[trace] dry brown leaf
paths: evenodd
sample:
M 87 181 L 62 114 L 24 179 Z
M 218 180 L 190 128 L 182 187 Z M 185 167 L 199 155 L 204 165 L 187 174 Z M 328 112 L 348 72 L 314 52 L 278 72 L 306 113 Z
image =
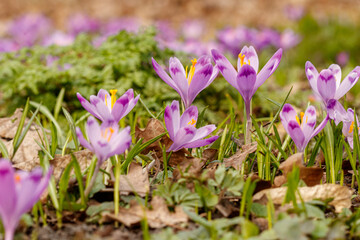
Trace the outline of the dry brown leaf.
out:
M 137 139 L 142 138 L 144 143 L 166 132 L 166 131 L 161 121 L 160 120 L 151 118 L 153 119 L 150 119 L 146 126 L 144 130 L 142 130 L 138 128 L 136 128 L 135 133 L 135 135 Z M 158 143 L 160 141 L 156 141 L 158 142 L 153 143 L 144 150 L 143 153 L 147 153 L 151 150 L 161 151 L 161 150 Z M 164 136 L 159 140 L 163 140 L 166 136 Z
M 23 109 L 17 108 L 11 117 L 3 118 L 0 119 L 0 136 L 1 138 L 12 139 L 14 138 L 17 130 L 17 128 L 20 122 L 21 116 L 22 118 Z M 26 118 L 24 126 L 25 125 L 28 123 L 29 119 L 27 119 Z
M 304 181 L 305 182 L 307 186 L 314 186 L 320 183 L 321 180 L 324 174 L 322 168 L 318 167 L 305 167 L 303 164 L 303 153 L 298 153 L 290 156 L 290 157 L 280 164 L 279 169 L 282 170 L 283 174 L 282 176 L 277 176 L 274 181 L 275 186 L 280 186 L 287 182 L 286 176 L 293 170 L 294 166 L 299 167 L 300 175 L 300 179 Z
M 53 174 L 56 180 L 57 180 L 61 177 L 62 173 L 66 167 L 72 160 L 72 158 L 70 154 L 68 154 L 63 156 L 59 155 L 56 155 L 54 159 L 50 161 L 51 166 L 52 164 L 53 170 Z M 81 172 L 84 172 L 90 165 L 94 154 L 89 150 L 85 149 L 80 151 L 73 153 L 77 160 L 80 166 Z
M 103 217 L 118 221 L 129 227 L 140 222 L 146 216 L 148 224 L 152 228 L 161 228 L 167 226 L 174 226 L 177 224 L 184 223 L 188 222 L 188 217 L 183 211 L 181 206 L 176 206 L 174 212 L 169 212 L 168 208 L 164 199 L 158 196 L 154 196 L 151 202 L 152 210 L 147 209 L 140 205 L 135 201 L 131 201 L 129 209 L 123 208 L 119 208 L 119 214 L 117 215 L 110 213 L 103 213 Z
M 238 170 L 240 170 L 241 167 L 243 162 L 247 157 L 249 154 L 255 152 L 257 148 L 257 142 L 245 145 L 237 152 L 232 156 L 228 158 L 224 159 L 223 163 L 224 163 L 226 167 L 233 167 Z
M 316 199 L 324 201 L 328 199 L 333 199 L 329 204 L 335 207 L 335 212 L 341 212 L 343 208 L 351 208 L 351 197 L 354 191 L 348 188 L 349 187 L 333 184 L 324 184 L 322 185 L 318 185 L 311 187 L 299 187 L 298 189 L 301 195 L 301 199 L 305 202 L 311 201 Z M 258 193 L 253 196 L 253 201 L 261 203 L 266 203 L 269 196 L 271 198 L 274 204 L 279 205 L 283 203 L 285 195 L 286 195 L 287 187 L 281 187 L 279 188 L 267 189 L 262 191 Z M 297 202 L 301 201 L 297 195 Z
M 177 167 L 174 169 L 173 174 L 173 179 L 179 179 L 181 176 L 181 172 L 185 172 L 192 176 L 196 177 L 200 176 L 202 172 L 202 168 L 203 168 L 206 162 L 207 161 L 198 158 L 190 157 L 183 157 L 182 161 L 178 163 Z
M 13 140 L 12 140 L 15 136 L 22 114 L 22 109 L 17 109 L 12 116 L 7 118 L 0 118 L 0 141 L 2 141 L 7 149 L 8 152 L 12 158 L 12 162 L 16 165 L 16 164 L 20 164 L 17 168 L 25 170 L 31 169 L 39 164 L 38 151 L 42 150 L 35 141 L 36 139 L 40 144 L 43 137 L 42 131 L 39 126 L 33 123 L 30 127 L 14 157 L 11 156 L 13 149 Z M 24 126 L 25 127 L 29 120 L 26 118 Z
M 147 171 L 143 171 L 142 167 L 138 164 L 132 163 L 130 166 L 129 171 L 127 175 L 120 175 L 120 184 L 119 186 L 120 194 L 124 195 L 128 195 L 131 192 L 136 192 L 139 196 L 144 197 L 145 197 L 150 188 L 150 185 Z

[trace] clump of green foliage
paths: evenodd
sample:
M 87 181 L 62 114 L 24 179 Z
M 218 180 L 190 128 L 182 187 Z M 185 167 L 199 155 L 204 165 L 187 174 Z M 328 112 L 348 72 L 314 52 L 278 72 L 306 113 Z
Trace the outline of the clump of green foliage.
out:
M 70 111 L 82 109 L 76 98 L 76 91 L 87 97 L 96 93 L 100 88 L 109 89 L 117 89 L 122 93 L 131 88 L 138 92 L 150 103 L 148 107 L 155 108 L 162 107 L 162 101 L 175 98 L 176 94 L 155 75 L 151 63 L 151 56 L 160 59 L 166 59 L 173 54 L 170 50 L 159 50 L 154 39 L 155 31 L 150 29 L 136 35 L 122 31 L 117 35 L 111 37 L 99 47 L 93 46 L 90 36 L 82 35 L 78 37 L 73 45 L 61 47 L 57 46 L 25 48 L 16 53 L 10 53 L 3 55 L 0 61 L 0 81 L 2 85 L 3 102 L 7 107 L 6 111 L 11 112 L 15 108 L 25 104 L 27 97 L 31 97 L 32 101 L 40 102 L 51 111 L 55 105 L 56 99 L 61 89 L 66 89 L 63 102 Z M 47 63 L 47 58 L 58 58 L 49 67 Z

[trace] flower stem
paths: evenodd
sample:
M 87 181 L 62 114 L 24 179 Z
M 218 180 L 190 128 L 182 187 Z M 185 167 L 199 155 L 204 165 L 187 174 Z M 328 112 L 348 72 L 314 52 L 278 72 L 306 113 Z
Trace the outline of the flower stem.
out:
M 13 228 L 9 229 L 5 229 L 5 238 L 3 239 L 8 240 L 13 240 L 14 235 L 15 231 L 15 229 L 11 229 Z
M 251 115 L 251 99 L 249 102 L 245 102 L 246 118 L 247 119 L 246 124 L 245 142 L 245 144 L 250 144 L 251 142 L 251 133 L 252 123 L 250 115 Z
M 116 217 L 119 213 L 119 203 L 120 195 L 119 188 L 120 182 L 119 184 L 120 178 L 121 165 L 119 160 L 116 154 L 115 159 L 115 175 L 114 192 L 114 210 Z M 118 227 L 118 223 L 119 222 L 115 221 L 115 227 Z
M 95 182 L 96 180 L 97 175 L 100 169 L 100 164 L 96 164 L 96 166 L 93 173 L 91 180 L 89 184 L 85 190 L 84 194 L 86 199 L 87 199 Z

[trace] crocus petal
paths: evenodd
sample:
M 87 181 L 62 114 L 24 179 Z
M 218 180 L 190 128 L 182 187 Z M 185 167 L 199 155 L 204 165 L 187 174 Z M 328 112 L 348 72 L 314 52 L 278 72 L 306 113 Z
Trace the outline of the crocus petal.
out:
M 187 127 L 180 128 L 176 134 L 173 144 L 171 145 L 167 151 L 167 152 L 172 151 L 176 151 L 182 149 L 184 145 L 191 141 L 196 133 L 196 128 L 192 126 L 185 126 Z
M 328 114 L 325 118 L 318 126 L 314 131 L 310 137 L 309 140 L 316 136 L 326 125 L 329 119 L 330 119 Z
M 314 106 L 309 106 L 306 110 L 302 120 L 301 127 L 305 137 L 305 139 L 309 139 L 313 131 L 316 124 L 316 110 Z
M 94 118 L 90 116 L 87 121 L 86 127 L 86 131 L 88 135 L 91 145 L 98 141 L 99 137 L 100 135 L 101 137 L 101 132 L 100 127 L 98 123 Z
M 310 61 L 307 61 L 305 65 L 305 72 L 311 87 L 316 94 L 320 94 L 318 93 L 317 82 L 318 76 L 319 74 L 317 70 L 314 66 Z
M 102 120 L 102 118 L 97 112 L 96 107 L 91 104 L 83 97 L 82 96 L 80 93 L 77 93 L 77 97 L 81 104 L 84 108 L 87 111 L 95 117 L 99 119 L 100 120 Z
M 15 173 L 10 162 L 7 160 L 3 159 L 1 160 L 0 161 L 0 181 L 2 185 L 2 188 L 3 192 L 0 196 L 0 216 L 1 214 L 3 224 L 7 224 L 7 220 L 9 222 L 15 208 L 17 199 L 15 189 Z
M 22 181 L 19 188 L 17 188 L 18 196 L 22 196 L 17 199 L 16 213 L 13 213 L 20 218 L 22 214 L 30 210 L 31 208 L 36 202 L 38 200 L 48 184 L 52 172 L 50 169 L 43 177 L 42 168 L 36 168 L 32 172 L 28 173 L 28 177 Z
M 277 68 L 280 62 L 282 55 L 282 49 L 280 48 L 269 60 L 261 70 L 258 74 L 257 77 L 256 83 L 253 91 L 255 92 L 265 81 L 265 80 L 269 78 Z
M 206 87 L 209 80 L 212 75 L 213 68 L 212 64 L 208 64 L 205 66 L 200 70 L 196 72 L 195 73 L 190 84 L 188 91 L 188 101 L 186 101 L 185 108 L 188 108 L 191 104 L 197 95 Z
M 107 91 L 104 89 L 100 89 L 97 95 L 98 98 L 104 101 L 111 102 L 111 96 L 108 91 Z
M 291 120 L 294 120 L 295 122 L 297 114 L 295 110 L 292 106 L 291 104 L 285 103 L 282 110 L 280 113 L 280 118 L 283 125 L 286 129 L 286 127 Z
M 256 71 L 249 65 L 243 65 L 240 69 L 240 70 L 237 76 L 237 83 L 238 87 L 237 88 L 241 94 L 244 99 L 245 102 L 250 102 L 254 92 L 253 91 L 254 88 L 256 83 Z
M 291 120 L 288 124 L 287 128 L 286 129 L 288 133 L 297 147 L 300 152 L 303 152 L 306 146 L 304 143 L 305 143 L 305 138 L 304 134 L 299 125 L 296 121 Z
M 341 81 L 341 70 L 340 66 L 336 64 L 331 64 L 333 65 L 330 65 L 328 69 L 332 72 L 336 80 L 336 90 L 339 86 Z
M 90 150 L 91 151 L 93 151 L 93 147 L 89 144 L 90 143 L 86 141 L 79 127 L 76 128 L 76 133 L 79 141 L 82 146 Z
M 334 99 L 330 99 L 327 103 L 327 106 L 326 106 L 330 119 L 333 119 L 336 125 L 345 120 L 346 120 L 347 114 L 347 113 L 343 106 L 338 101 Z
M 208 136 L 210 134 L 216 129 L 216 126 L 212 124 L 213 125 L 208 125 L 200 128 L 198 129 L 197 130 L 197 131 L 194 137 L 193 138 L 194 141 L 197 140 L 201 139 Z
M 183 98 L 183 94 L 175 83 L 159 64 L 152 58 L 152 61 L 153 67 L 155 71 L 161 79 L 171 87 L 178 92 L 181 97 L 182 98 Z
M 188 85 L 188 80 L 187 80 L 184 68 L 180 61 L 176 57 L 172 57 L 169 61 L 169 71 L 172 79 L 182 93 L 183 96 L 182 99 L 187 99 Z
M 246 64 L 250 63 L 250 67 L 251 65 L 257 74 L 258 71 L 259 65 L 259 60 L 256 52 L 253 46 L 247 47 L 248 46 L 244 46 L 241 51 L 240 53 L 243 55 L 245 55 L 244 62 Z M 241 60 L 239 57 L 238 60 L 237 66 L 238 70 L 241 68 Z
M 335 96 L 334 98 L 338 100 L 339 99 L 342 97 L 355 85 L 359 78 L 360 74 L 360 67 L 358 66 L 347 75 L 341 83 L 335 94 Z
M 190 125 L 192 125 L 192 120 L 196 121 L 194 122 L 196 123 L 198 116 L 198 110 L 196 106 L 189 106 L 191 107 L 187 108 L 181 116 L 180 118 L 180 122 L 178 122 L 174 124 L 179 124 L 180 128 Z
M 211 137 L 206 139 L 202 139 L 198 140 L 188 143 L 183 146 L 185 148 L 195 148 L 205 146 L 210 144 L 217 140 L 219 136 L 213 136 Z
M 320 95 L 324 101 L 325 103 L 329 100 L 334 98 L 336 90 L 336 80 L 333 74 L 330 70 L 326 69 L 325 69 L 321 71 L 318 77 L 317 84 L 317 88 Z
M 130 133 L 130 127 L 128 126 L 118 133 L 111 139 L 110 144 L 113 148 L 109 155 L 112 156 L 116 154 L 122 154 L 130 147 L 132 139 Z
M 122 95 L 119 99 L 117 99 L 112 109 L 111 114 L 115 120 L 117 122 L 128 114 L 133 108 L 136 104 L 139 98 L 139 96 L 137 96 L 134 100 L 134 94 L 132 89 L 130 89 Z
M 171 105 L 166 107 L 165 109 L 164 116 L 165 125 L 169 135 L 170 139 L 173 141 L 175 140 L 175 136 L 178 130 L 179 130 L 180 122 L 180 115 L 179 102 L 177 101 L 173 101 Z M 188 111 L 189 107 L 185 112 Z
M 209 80 L 206 85 L 206 87 L 208 87 L 218 75 L 219 74 L 219 70 L 216 64 L 213 68 L 212 74 Z
M 216 50 L 214 49 L 211 51 L 213 59 L 216 64 L 218 68 L 218 69 L 224 77 L 233 87 L 237 88 L 237 81 L 236 83 L 237 72 L 230 62 L 227 60 L 225 56 L 224 56 Z
M 90 100 L 91 104 L 95 107 L 97 114 L 102 118 L 99 120 L 103 121 L 107 119 L 113 118 L 111 114 L 111 101 L 107 104 L 110 104 L 107 106 L 104 101 L 99 98 L 96 96 L 92 95 L 91 97 L 90 95 Z
M 197 61 L 195 65 L 195 73 L 201 69 L 205 66 L 209 64 L 210 63 L 211 65 L 211 57 L 207 55 L 204 55 L 200 57 Z

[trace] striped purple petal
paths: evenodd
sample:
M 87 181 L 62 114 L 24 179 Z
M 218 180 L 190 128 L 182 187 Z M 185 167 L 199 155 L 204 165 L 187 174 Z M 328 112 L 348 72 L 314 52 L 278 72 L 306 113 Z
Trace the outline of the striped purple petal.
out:
M 224 56 L 216 50 L 214 49 L 211 51 L 213 59 L 216 64 L 218 68 L 218 69 L 224 77 L 233 87 L 237 88 L 237 81 L 236 83 L 237 72 L 230 62 L 227 60 L 225 56 Z
M 314 66 L 310 61 L 307 61 L 305 65 L 305 72 L 307 77 L 310 84 L 310 85 L 315 93 L 315 94 L 319 94 L 317 86 L 317 82 L 318 76 L 319 74 L 317 70 Z
M 256 83 L 254 89 L 254 93 L 265 81 L 265 80 L 269 78 L 277 68 L 278 67 L 282 57 L 282 49 L 280 48 L 269 60 L 261 70 L 258 74 L 257 77 Z
M 189 106 L 191 107 L 187 108 L 181 116 L 180 118 L 180 122 L 175 124 L 179 124 L 180 128 L 183 127 L 185 127 L 189 125 L 195 125 L 198 117 L 198 110 L 196 106 Z
M 286 128 L 288 133 L 297 147 L 300 152 L 303 152 L 306 146 L 305 143 L 305 137 L 303 132 L 301 128 L 297 122 L 292 120 L 291 120 Z
M 360 76 L 360 67 L 358 66 L 348 74 L 341 83 L 335 94 L 335 96 L 334 98 L 338 100 L 339 99 L 345 95 L 356 83 L 358 80 Z
M 185 126 L 187 127 L 180 128 L 176 134 L 175 138 L 172 145 L 171 145 L 167 151 L 168 152 L 173 151 L 177 151 L 183 148 L 183 146 L 191 141 L 196 133 L 196 128 L 192 126 Z
M 179 88 L 174 81 L 155 60 L 155 59 L 152 58 L 152 61 L 153 67 L 155 71 L 161 79 L 171 87 L 178 92 L 181 97 L 182 98 L 183 98 L 183 94 L 180 90 Z
M 317 88 L 319 92 L 320 95 L 325 103 L 329 100 L 334 98 L 336 91 L 336 80 L 332 72 L 333 71 L 327 70 L 329 69 L 325 69 L 321 71 L 318 77 L 317 84 Z
M 259 60 L 256 52 L 253 46 L 247 47 L 248 46 L 244 46 L 241 51 L 240 54 L 244 55 L 245 57 L 243 60 L 245 64 L 249 64 L 250 62 L 250 66 L 252 66 L 256 73 L 258 72 L 259 64 Z M 237 68 L 240 69 L 242 65 L 241 64 L 241 60 L 242 59 L 238 58 Z
M 243 65 L 240 69 L 238 74 L 237 77 L 237 88 L 241 94 L 244 99 L 245 102 L 250 102 L 251 99 L 253 95 L 254 91 L 253 92 L 256 82 L 256 71 L 249 65 Z
M 286 128 L 285 126 L 292 120 L 294 120 L 295 122 L 297 114 L 295 110 L 292 106 L 291 104 L 285 103 L 282 110 L 280 113 L 280 118 L 283 125 Z
M 175 136 L 180 126 L 180 115 L 179 102 L 174 100 L 171 105 L 166 107 L 165 109 L 164 116 L 165 125 L 169 135 L 170 139 L 173 141 L 175 140 Z
M 185 108 L 187 108 L 191 105 L 195 98 L 208 84 L 210 77 L 212 76 L 213 68 L 212 64 L 207 64 L 198 71 L 196 71 L 193 77 L 188 90 L 188 99 L 186 99 L 185 104 Z
M 328 69 L 332 72 L 336 80 L 336 89 L 338 89 L 340 85 L 341 79 L 341 69 L 339 65 L 335 64 L 331 64 Z

